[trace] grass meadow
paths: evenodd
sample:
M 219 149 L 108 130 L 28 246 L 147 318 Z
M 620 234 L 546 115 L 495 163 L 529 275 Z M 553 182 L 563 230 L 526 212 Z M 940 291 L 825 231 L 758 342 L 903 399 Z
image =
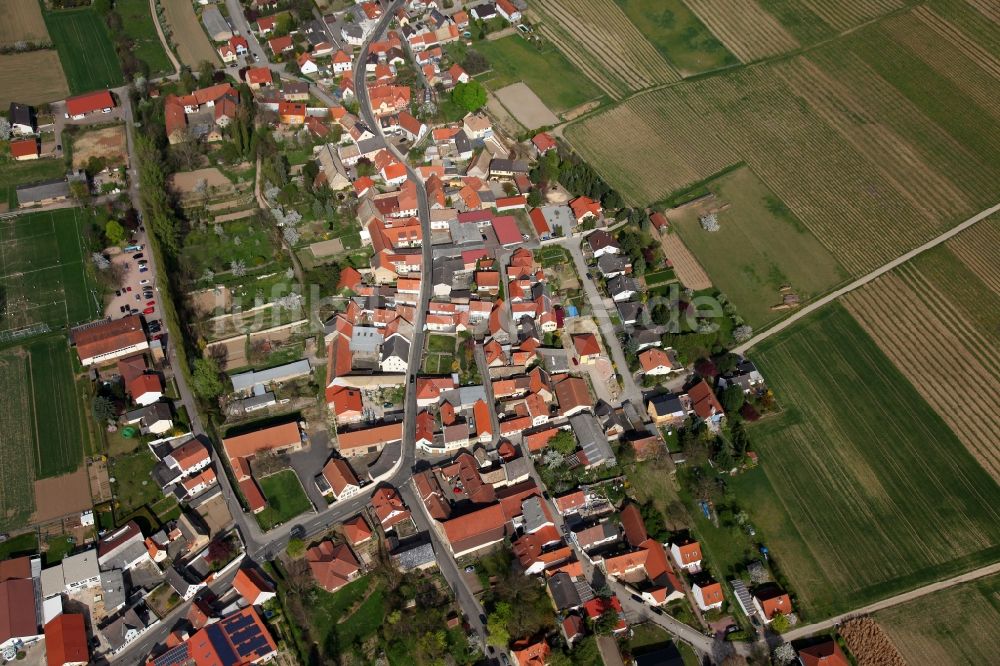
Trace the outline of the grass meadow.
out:
M 0 160 L 0 201 L 6 202 L 11 210 L 17 208 L 16 186 L 47 180 L 59 178 L 65 175 L 66 168 L 63 160 L 57 159 L 42 159 L 20 162 L 9 160 Z
M 775 393 L 783 412 L 753 426 L 750 433 L 762 467 L 734 479 L 735 490 L 752 516 L 779 569 L 797 594 L 796 604 L 811 621 L 995 561 L 1000 555 L 1000 488 L 842 306 L 835 304 L 761 344 L 751 355 Z
M 725 47 L 707 28 L 682 0 L 616 0 L 614 1 L 664 58 L 675 66 L 683 76 L 687 76 L 738 64 L 738 60 Z
M 827 291 L 848 276 L 831 254 L 749 168 L 743 167 L 707 185 L 707 189 L 718 197 L 715 205 L 729 205 L 718 214 L 720 231 L 706 232 L 700 225 L 698 208 L 671 213 L 672 226 L 709 275 L 713 284 L 727 294 L 743 318 L 756 329 L 784 316 L 788 311 L 773 311 L 770 307 L 782 302 L 781 287 L 788 285 L 804 300 Z
M 295 517 L 313 508 L 295 472 L 291 469 L 287 469 L 258 479 L 261 490 L 267 501 L 267 507 L 256 516 L 263 530 L 268 530 Z
M 563 112 L 600 96 L 601 92 L 568 60 L 549 43 L 540 49 L 517 34 L 494 41 L 486 40 L 477 41 L 472 48 L 486 57 L 493 69 L 479 78 L 493 90 L 521 81 L 527 84 L 554 114 Z
M 910 666 L 958 666 L 962 664 L 990 664 L 1000 652 L 1000 634 L 996 630 L 1000 623 L 1000 575 L 995 575 L 947 589 L 877 613 L 875 617 Z
M 452 365 L 455 358 L 456 340 L 454 336 L 439 334 L 429 334 L 427 341 L 427 349 L 423 363 L 423 372 L 427 374 L 446 374 L 452 372 Z
M 59 55 L 72 95 L 122 85 L 123 74 L 106 26 L 96 12 L 90 8 L 45 12 L 45 22 Z
M 115 4 L 115 11 L 121 15 L 125 34 L 133 41 L 135 57 L 149 64 L 151 75 L 173 73 L 171 63 L 157 34 L 153 17 L 150 12 L 148 0 L 118 0 Z
M 16 329 L 43 322 L 54 329 L 89 321 L 99 316 L 100 309 L 93 294 L 94 282 L 89 276 L 83 255 L 82 231 L 86 216 L 92 214 L 80 209 L 69 208 L 25 214 L 0 222 L 0 285 L 3 301 L 0 306 L 0 331 Z

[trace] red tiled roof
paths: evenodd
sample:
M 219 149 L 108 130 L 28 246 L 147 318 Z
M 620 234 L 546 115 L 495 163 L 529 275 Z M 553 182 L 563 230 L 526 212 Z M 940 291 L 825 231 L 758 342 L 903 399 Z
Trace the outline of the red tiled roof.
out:
M 703 380 L 688 390 L 688 395 L 691 401 L 692 409 L 700 419 L 707 419 L 716 414 L 723 414 L 723 409 L 711 388 L 704 380 Z
M 533 208 L 529 214 L 529 218 L 537 234 L 540 235 L 550 234 L 551 230 L 542 212 L 539 208 Z
M 253 605 L 262 593 L 270 592 L 274 592 L 274 587 L 255 569 L 240 568 L 237 573 L 233 581 L 233 586 L 246 602 Z
M 647 539 L 648 535 L 639 509 L 637 505 L 633 503 L 629 503 L 620 513 L 621 523 L 625 533 L 626 538 L 632 547 L 637 547 Z
M 353 545 L 356 545 L 370 539 L 373 533 L 370 527 L 361 514 L 353 518 L 348 520 L 343 523 L 343 530 L 345 538 Z
M 0 585 L 0 643 L 5 642 L 10 638 L 21 637 L 27 637 L 37 635 L 37 627 L 35 613 L 35 591 L 33 581 L 29 578 L 18 578 L 4 581 Z
M 600 346 L 595 335 L 591 333 L 586 333 L 571 336 L 577 353 L 583 356 L 596 355 L 600 354 Z
M 335 495 L 339 496 L 348 486 L 357 486 L 359 482 L 356 476 L 348 463 L 342 459 L 331 459 L 323 469 L 322 473 L 329 483 L 333 490 Z
M 88 640 L 85 627 L 84 615 L 72 613 L 64 613 L 59 615 L 46 624 L 44 628 L 46 656 L 48 666 L 62 666 L 68 663 L 88 663 L 89 657 Z
M 71 335 L 81 361 L 110 353 L 146 342 L 146 337 L 140 317 L 135 314 L 73 331 Z
M 305 555 L 316 582 L 326 590 L 331 592 L 335 591 L 347 583 L 360 569 L 360 565 L 354 554 L 346 544 L 334 545 L 331 541 L 327 540 L 309 549 Z
M 532 139 L 532 142 L 539 152 L 543 152 L 557 147 L 556 141 L 552 136 L 545 132 L 537 133 Z
M 24 157 L 31 155 L 39 155 L 39 147 L 37 139 L 33 138 L 28 139 L 16 140 L 10 142 L 9 146 L 11 156 L 15 158 Z
M 71 116 L 81 115 L 97 111 L 101 111 L 107 108 L 114 108 L 115 104 L 110 92 L 107 90 L 102 90 L 71 97 L 66 99 L 66 112 Z
M 348 451 L 359 448 L 364 448 L 372 446 L 381 446 L 393 442 L 401 440 L 402 436 L 402 422 L 390 424 L 337 434 L 338 449 L 342 451 Z
M 837 643 L 831 639 L 828 641 L 802 648 L 798 650 L 799 659 L 803 666 L 848 666 L 849 662 Z

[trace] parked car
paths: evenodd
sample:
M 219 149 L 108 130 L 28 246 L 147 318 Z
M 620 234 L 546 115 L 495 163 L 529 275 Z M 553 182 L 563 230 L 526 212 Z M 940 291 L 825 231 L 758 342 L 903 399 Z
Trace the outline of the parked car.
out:
M 144 266 L 139 268 L 139 273 L 143 273 L 148 272 L 148 268 Z
M 139 283 L 141 285 L 146 285 L 150 284 L 150 280 L 146 279 L 142 279 Z
M 120 306 L 120 311 L 121 313 L 125 313 L 128 309 L 127 307 L 123 305 L 124 306 Z
M 143 257 L 145 256 L 141 253 L 138 253 L 133 256 L 133 259 L 138 260 L 145 258 Z
M 145 315 L 153 314 L 155 308 L 151 307 L 147 307 L 141 312 Z
M 123 292 L 122 291 L 121 289 L 117 289 L 115 293 L 117 298 L 117 296 L 121 296 Z
M 149 300 L 151 301 L 147 301 L 146 305 L 150 307 L 155 306 L 155 300 Z
M 470 565 L 465 567 L 465 572 L 468 573 L 472 573 L 476 570 L 474 565 Z
M 132 287 L 130 286 L 128 286 L 124 289 L 129 292 L 133 291 Z

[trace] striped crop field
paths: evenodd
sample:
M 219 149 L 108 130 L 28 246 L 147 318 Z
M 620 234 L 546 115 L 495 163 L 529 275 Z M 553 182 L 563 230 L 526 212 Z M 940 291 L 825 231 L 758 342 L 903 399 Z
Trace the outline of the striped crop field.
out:
M 753 426 L 750 433 L 762 461 L 761 468 L 733 479 L 734 490 L 752 516 L 777 565 L 797 594 L 796 606 L 809 621 L 848 610 L 915 587 L 996 561 L 1000 555 L 1000 487 L 981 467 L 943 421 L 843 307 L 834 303 L 761 344 L 751 355 L 773 389 L 784 411 Z M 926 357 L 929 380 L 936 366 L 933 349 L 927 348 Z
M 745 63 L 764 58 L 778 55 L 797 49 L 800 45 L 797 39 L 773 16 L 767 12 L 754 0 L 686 0 L 687 5 L 692 9 L 711 31 L 740 61 Z
M 953 12 L 944 26 L 939 15 L 922 6 L 894 14 L 793 57 L 723 72 L 636 95 L 618 106 L 567 126 L 563 136 L 636 206 L 664 200 L 685 186 L 701 182 L 727 166 L 744 161 L 852 275 L 863 274 L 937 235 L 975 213 L 1000 201 L 1000 133 L 996 132 L 1000 102 L 1000 59 L 990 46 L 995 38 L 1000 45 L 1000 26 Z M 973 25 L 976 39 L 964 28 Z M 938 30 L 954 36 L 949 41 Z
M 612 99 L 619 99 L 632 92 L 661 84 L 678 81 L 681 77 L 677 70 L 665 60 L 612 0 L 541 0 L 531 6 L 541 21 L 539 31 L 556 46 Z
M 1000 293 L 977 276 L 978 267 L 989 266 L 994 272 L 1000 258 L 1000 245 L 995 244 L 970 248 L 964 233 L 951 242 L 919 256 L 893 272 L 883 276 L 846 296 L 845 305 L 880 347 L 989 473 L 1000 483 L 1000 428 L 996 416 L 1000 411 Z M 1000 216 L 979 223 L 969 231 L 978 240 L 995 240 L 1000 233 Z M 965 265 L 963 257 L 970 259 L 970 266 Z
M 912 666 L 955 666 L 993 663 L 1000 651 L 1000 632 L 995 631 L 1000 624 L 1000 574 L 946 589 L 877 613 L 875 618 L 908 664 Z

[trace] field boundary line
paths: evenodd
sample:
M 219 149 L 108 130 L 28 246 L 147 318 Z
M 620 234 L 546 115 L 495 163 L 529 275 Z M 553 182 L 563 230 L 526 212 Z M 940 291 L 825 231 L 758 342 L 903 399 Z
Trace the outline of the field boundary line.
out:
M 783 635 L 784 640 L 793 641 L 835 627 L 843 621 L 856 616 L 867 615 L 912 601 L 932 593 L 945 590 L 961 584 L 971 582 L 990 575 L 1000 573 L 1000 561 L 941 581 L 938 581 L 894 596 L 842 614 L 834 616 L 825 620 L 793 629 Z
M 937 246 L 992 215 L 1000 210 L 1000 202 L 971 217 L 945 232 L 839 289 L 802 308 L 794 314 L 733 349 L 734 353 L 742 355 L 753 346 L 786 328 L 807 315 L 844 295 L 861 287 L 884 274 L 898 267 L 917 256 Z

